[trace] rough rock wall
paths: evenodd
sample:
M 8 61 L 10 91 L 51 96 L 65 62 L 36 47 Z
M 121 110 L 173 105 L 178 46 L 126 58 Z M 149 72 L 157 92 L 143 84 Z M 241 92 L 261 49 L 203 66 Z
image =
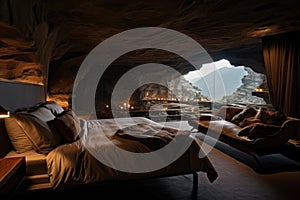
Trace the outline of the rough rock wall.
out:
M 4 23 L 0 22 L 0 79 L 7 79 L 17 81 L 30 83 L 34 84 L 43 85 L 44 81 L 43 80 L 43 69 L 39 62 L 36 50 L 29 42 L 21 38 L 17 30 L 14 28 Z
M 252 91 L 253 93 L 265 80 L 265 75 L 263 74 L 254 72 L 251 68 L 245 67 L 245 71 L 248 73 L 242 78 L 242 85 L 232 94 L 221 100 L 221 102 L 231 104 L 239 103 L 244 104 L 258 104 L 265 105 L 266 101 L 262 98 L 252 95 Z
M 38 59 L 42 66 L 42 79 L 48 91 L 48 95 L 52 98 L 58 97 L 67 104 L 67 100 L 71 92 L 76 73 L 81 63 L 85 57 L 94 47 L 105 39 L 119 32 L 133 28 L 148 26 L 156 26 L 170 28 L 186 34 L 201 44 L 210 54 L 214 60 L 225 58 L 235 65 L 241 65 L 250 66 L 258 72 L 264 72 L 260 37 L 299 29 L 300 22 L 299 3 L 295 0 L 287 0 L 283 1 L 271 0 L 261 1 L 257 0 L 249 1 L 230 0 L 222 1 L 188 0 L 163 0 L 145 1 L 123 0 L 118 1 L 104 0 L 88 0 L 84 1 L 74 0 L 65 1 L 57 0 L 0 0 L 0 20 L 15 27 L 36 51 Z M 123 68 L 140 63 L 136 58 L 141 58 L 141 62 L 145 62 L 152 58 L 152 62 L 172 62 L 175 67 L 185 73 L 194 68 L 165 54 L 152 51 L 146 53 L 142 51 L 138 51 L 114 64 Z M 33 67 L 30 74 L 36 73 L 39 80 L 40 72 Z M 114 73 L 122 73 L 120 67 L 116 70 L 110 70 Z M 22 72 L 22 76 L 26 75 L 27 71 L 17 69 Z M 20 77 L 18 74 L 10 77 Z

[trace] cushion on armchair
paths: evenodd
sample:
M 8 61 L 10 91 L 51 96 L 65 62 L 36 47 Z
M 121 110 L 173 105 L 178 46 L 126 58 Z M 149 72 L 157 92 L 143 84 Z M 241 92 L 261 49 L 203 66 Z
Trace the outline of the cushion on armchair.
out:
M 276 132 L 280 130 L 281 128 L 281 126 L 269 125 L 268 124 L 256 123 L 251 129 L 248 135 L 248 138 L 252 140 L 254 140 L 260 138 L 264 138 L 268 136 L 276 134 Z
M 260 151 L 279 147 L 285 144 L 289 139 L 297 137 L 300 129 L 300 120 L 295 118 L 288 117 L 276 111 L 265 109 L 266 108 L 256 109 L 255 107 L 249 106 L 243 109 L 229 106 L 224 106 L 212 114 L 219 117 L 223 116 L 222 119 L 216 120 L 209 120 L 214 118 L 208 115 L 201 118 L 193 119 L 189 119 L 189 124 L 205 134 L 209 133 L 209 131 L 218 132 L 221 140 L 227 143 L 242 149 L 255 150 Z M 231 118 L 232 113 L 236 112 L 236 114 Z M 230 118 L 232 120 L 225 120 Z M 231 111 L 228 113 L 225 111 Z
M 270 124 L 280 126 L 286 121 L 287 117 L 286 115 L 282 114 L 277 111 L 274 111 L 268 110 L 265 108 L 261 108 L 258 112 L 256 116 L 257 119 L 261 120 L 262 123 L 266 124 Z
M 246 126 L 241 129 L 237 134 L 239 136 L 248 136 L 252 128 L 253 128 L 254 124 L 252 124 L 247 126 Z
M 234 116 L 232 117 L 231 122 L 237 125 L 242 127 L 243 121 L 248 118 L 253 117 L 257 114 L 258 111 L 253 107 L 252 106 L 248 106 L 246 107 L 240 112 Z

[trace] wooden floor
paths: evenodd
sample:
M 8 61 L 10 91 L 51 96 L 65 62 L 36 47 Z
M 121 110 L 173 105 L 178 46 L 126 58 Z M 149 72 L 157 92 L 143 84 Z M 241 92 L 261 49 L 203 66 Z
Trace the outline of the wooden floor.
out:
M 74 199 L 150 199 L 164 199 L 177 200 L 194 199 L 209 200 L 213 199 L 228 200 L 272 200 L 296 200 L 300 199 L 299 187 L 300 179 L 300 172 L 286 172 L 264 175 L 258 174 L 249 167 L 230 157 L 217 149 L 213 149 L 208 155 L 216 169 L 219 175 L 215 182 L 210 183 L 204 173 L 200 173 L 198 178 L 199 182 L 197 195 L 193 198 L 192 192 L 193 188 L 193 179 L 192 175 L 184 175 L 172 177 L 126 182 L 121 182 L 109 183 L 105 185 L 99 186 L 84 187 L 73 190 L 57 191 L 53 192 L 47 191 L 32 191 L 25 193 L 16 194 L 12 199 L 47 199 L 51 200 L 59 198 Z

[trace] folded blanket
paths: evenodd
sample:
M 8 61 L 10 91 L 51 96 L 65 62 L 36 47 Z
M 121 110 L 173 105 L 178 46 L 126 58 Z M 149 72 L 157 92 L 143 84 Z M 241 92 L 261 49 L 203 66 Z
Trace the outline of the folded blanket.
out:
M 138 141 L 145 145 L 150 149 L 153 151 L 157 150 L 163 147 L 169 143 L 171 141 L 172 141 L 177 134 L 182 134 L 187 136 L 191 133 L 188 131 L 182 131 L 178 129 L 172 128 L 171 127 L 155 126 L 147 124 L 137 124 L 123 129 L 119 129 L 114 135 L 114 137 L 119 137 L 125 139 L 131 140 Z

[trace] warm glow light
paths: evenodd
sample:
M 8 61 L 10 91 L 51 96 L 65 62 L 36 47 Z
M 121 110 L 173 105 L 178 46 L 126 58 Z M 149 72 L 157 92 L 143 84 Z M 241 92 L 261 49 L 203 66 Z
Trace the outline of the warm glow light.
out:
M 10 113 L 8 111 L 7 114 L 2 114 L 1 113 L 0 118 L 6 118 L 10 117 Z
M 108 104 L 104 107 L 109 108 L 109 105 Z
M 118 107 L 122 110 L 128 109 L 126 108 L 130 109 L 134 109 L 134 107 L 129 103 L 127 103 L 125 102 Z M 107 106 L 109 105 L 105 106 L 108 108 Z
M 263 89 L 261 88 L 256 88 L 255 91 L 258 92 L 263 92 Z
M 261 37 L 266 35 L 266 34 L 271 32 L 272 30 L 271 28 L 267 27 L 260 27 L 256 29 L 250 34 L 252 37 Z
M 47 101 L 54 101 L 60 105 L 64 108 L 68 108 L 69 107 L 69 103 L 68 102 L 69 96 L 66 94 L 57 94 L 59 95 L 55 95 L 49 96 L 49 94 L 46 98 Z

